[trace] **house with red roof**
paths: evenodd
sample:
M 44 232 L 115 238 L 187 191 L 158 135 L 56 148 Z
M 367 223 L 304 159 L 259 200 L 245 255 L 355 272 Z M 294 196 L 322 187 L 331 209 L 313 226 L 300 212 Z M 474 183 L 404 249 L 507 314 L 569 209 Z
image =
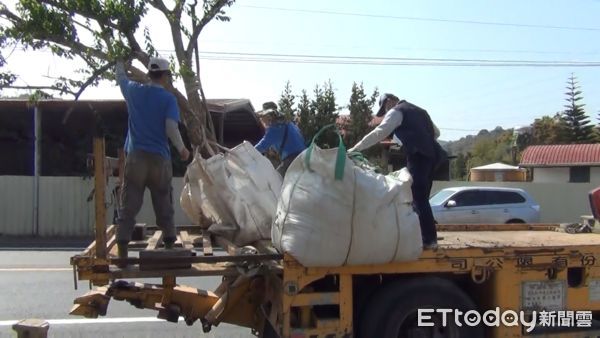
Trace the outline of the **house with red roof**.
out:
M 533 182 L 548 183 L 558 183 L 562 182 L 577 183 L 600 183 L 600 144 L 571 144 L 569 145 L 537 145 L 527 147 L 523 153 L 519 166 L 530 169 Z

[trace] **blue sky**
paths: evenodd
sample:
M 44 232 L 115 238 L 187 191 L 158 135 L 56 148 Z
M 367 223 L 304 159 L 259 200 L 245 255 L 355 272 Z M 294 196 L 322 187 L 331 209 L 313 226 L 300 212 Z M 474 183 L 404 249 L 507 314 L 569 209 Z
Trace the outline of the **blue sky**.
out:
M 388 1 L 308 0 L 302 1 L 248 0 L 236 2 L 227 12 L 231 22 L 211 22 L 200 37 L 200 46 L 203 52 L 286 54 L 357 57 L 471 59 L 548 61 L 600 61 L 600 24 L 596 21 L 600 9 L 600 1 L 589 0 L 567 1 L 550 0 L 506 1 Z M 362 82 L 369 93 L 376 87 L 383 92 L 391 92 L 428 110 L 442 132 L 441 139 L 454 140 L 482 129 L 507 128 L 529 124 L 536 118 L 562 110 L 566 81 L 573 71 L 582 88 L 588 116 L 597 124 L 600 107 L 600 67 L 463 67 L 379 65 L 315 64 L 210 60 L 201 60 L 201 71 L 205 92 L 209 98 L 249 98 L 257 109 L 265 100 L 277 100 L 287 80 L 298 95 L 303 88 L 311 92 L 315 85 L 331 79 L 340 105 L 347 105 L 353 81 Z M 73 68 L 58 60 L 30 52 L 27 57 L 38 59 L 33 64 L 18 56 L 19 62 L 9 62 L 12 68 L 31 84 L 41 73 L 64 73 Z M 166 57 L 172 48 L 163 19 L 151 14 L 148 23 L 155 43 Z M 110 83 L 85 93 L 84 98 L 120 98 L 118 90 Z M 550 26 L 577 27 L 582 29 L 557 29 L 445 22 L 437 19 Z M 357 15 L 305 12 L 303 10 L 342 13 L 361 13 Z

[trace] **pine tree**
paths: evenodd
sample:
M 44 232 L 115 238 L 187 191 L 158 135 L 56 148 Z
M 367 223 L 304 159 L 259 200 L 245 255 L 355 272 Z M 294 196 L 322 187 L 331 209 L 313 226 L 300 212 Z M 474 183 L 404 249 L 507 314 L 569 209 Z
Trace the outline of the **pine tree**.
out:
M 370 98 L 366 96 L 362 82 L 359 86 L 355 81 L 352 87 L 352 92 L 348 108 L 350 113 L 349 116 L 350 121 L 346 128 L 345 142 L 350 147 L 356 144 L 362 137 L 368 133 L 371 129 L 369 125 L 372 118 L 372 112 L 371 108 L 377 99 L 378 93 L 376 89 Z
M 593 127 L 590 123 L 590 121 L 583 108 L 585 105 L 579 102 L 583 99 L 582 93 L 573 73 L 567 83 L 566 102 L 565 109 L 562 115 L 564 122 L 564 131 L 562 134 L 566 143 L 593 143 L 594 141 Z
M 321 89 L 317 84 L 314 91 L 315 96 L 311 102 L 311 108 L 315 113 L 315 125 L 314 123 L 315 133 L 325 126 L 336 123 L 338 116 L 337 110 L 338 111 L 335 100 L 335 93 L 331 81 L 327 81 Z M 317 144 L 321 147 L 329 148 L 338 146 L 339 142 L 338 136 L 332 131 L 327 131 L 317 140 Z
M 295 95 L 292 94 L 292 91 L 290 81 L 288 81 L 285 86 L 284 90 L 282 93 L 278 103 L 279 108 L 281 113 L 283 113 L 288 121 L 293 120 L 296 112 L 294 108 Z
M 314 124 L 315 120 L 314 111 L 311 106 L 311 102 L 307 94 L 307 90 L 302 90 L 302 95 L 300 96 L 300 100 L 297 106 L 298 116 L 298 126 L 302 133 L 304 137 L 307 144 L 311 142 L 312 138 L 316 132 L 314 130 Z

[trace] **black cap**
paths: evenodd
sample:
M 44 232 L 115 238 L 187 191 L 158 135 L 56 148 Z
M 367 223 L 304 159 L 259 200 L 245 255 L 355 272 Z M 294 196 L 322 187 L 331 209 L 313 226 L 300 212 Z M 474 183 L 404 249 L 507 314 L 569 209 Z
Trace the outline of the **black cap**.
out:
M 262 106 L 263 110 L 268 110 L 270 109 L 277 110 L 277 106 L 274 102 L 270 101 L 268 102 L 264 102 Z
M 386 114 L 385 106 L 389 98 L 390 99 L 396 99 L 398 98 L 394 95 L 389 93 L 385 93 L 381 95 L 379 99 L 379 108 L 376 114 L 377 117 L 380 117 Z
M 276 103 L 275 103 L 271 101 L 263 103 L 262 107 L 263 109 L 262 110 L 257 112 L 258 115 L 263 116 L 270 115 L 274 115 L 276 116 L 281 115 L 278 110 L 277 107 Z

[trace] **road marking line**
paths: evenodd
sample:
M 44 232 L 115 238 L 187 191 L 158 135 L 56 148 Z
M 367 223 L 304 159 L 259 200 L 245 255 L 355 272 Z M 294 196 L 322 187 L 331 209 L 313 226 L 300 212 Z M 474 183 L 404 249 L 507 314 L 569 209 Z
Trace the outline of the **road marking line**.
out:
M 72 271 L 72 268 L 0 268 L 0 272 L 39 272 L 58 271 Z
M 126 323 L 149 322 L 165 322 L 165 320 L 154 317 L 122 317 L 118 318 L 113 318 L 83 319 L 49 319 L 45 321 L 52 325 L 64 325 L 87 324 L 103 324 Z M 4 321 L 0 321 L 0 327 L 5 326 L 11 326 L 15 324 L 21 320 L 6 320 Z M 182 320 L 184 319 L 181 317 L 179 318 Z
M 59 252 L 68 251 L 81 251 L 85 250 L 85 247 L 14 247 L 6 246 L 0 248 L 0 251 L 11 251 L 15 252 L 20 251 L 29 251 L 33 252 L 40 251 L 46 252 L 47 251 L 55 251 Z

